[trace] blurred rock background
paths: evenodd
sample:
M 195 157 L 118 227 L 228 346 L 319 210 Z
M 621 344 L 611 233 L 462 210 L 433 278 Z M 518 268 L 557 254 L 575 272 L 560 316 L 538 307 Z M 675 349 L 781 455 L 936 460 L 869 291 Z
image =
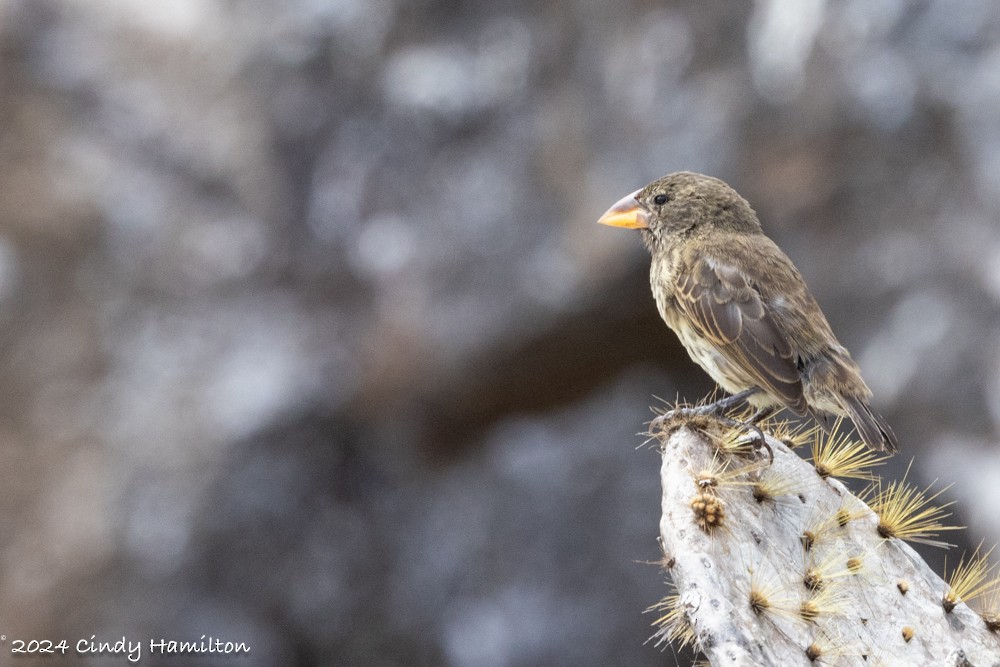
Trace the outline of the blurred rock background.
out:
M 593 224 L 618 197 L 673 169 L 705 171 L 728 181 L 754 204 L 768 233 L 795 259 L 843 342 L 852 350 L 906 451 L 887 472 L 898 476 L 912 454 L 915 478 L 949 483 L 973 542 L 1000 540 L 994 509 L 1000 500 L 1000 11 L 988 0 L 804 0 L 544 3 L 425 0 L 0 0 L 0 588 L 0 626 L 9 638 L 220 638 L 252 645 L 240 664 L 361 665 L 670 665 L 676 656 L 643 643 L 652 632 L 643 610 L 663 593 L 657 547 L 658 457 L 636 436 L 655 396 L 699 398 L 712 387 L 657 317 L 647 283 L 648 260 L 637 236 Z

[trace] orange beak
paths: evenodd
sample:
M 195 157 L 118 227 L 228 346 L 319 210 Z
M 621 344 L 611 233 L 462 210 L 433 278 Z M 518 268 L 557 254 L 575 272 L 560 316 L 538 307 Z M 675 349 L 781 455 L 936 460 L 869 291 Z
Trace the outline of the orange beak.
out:
M 598 223 L 617 227 L 633 229 L 648 228 L 648 215 L 645 209 L 641 206 L 636 198 L 640 191 L 637 191 L 621 199 L 599 218 Z

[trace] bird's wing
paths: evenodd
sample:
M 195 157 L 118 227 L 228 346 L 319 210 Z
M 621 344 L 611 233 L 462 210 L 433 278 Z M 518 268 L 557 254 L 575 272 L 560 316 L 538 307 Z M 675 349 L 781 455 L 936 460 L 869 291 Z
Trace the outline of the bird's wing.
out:
M 677 305 L 686 313 L 697 328 L 725 357 L 755 379 L 759 386 L 799 414 L 804 414 L 807 408 L 796 358 L 788 340 L 776 323 L 749 275 L 737 267 L 715 257 L 703 255 L 694 259 L 680 272 L 675 295 Z

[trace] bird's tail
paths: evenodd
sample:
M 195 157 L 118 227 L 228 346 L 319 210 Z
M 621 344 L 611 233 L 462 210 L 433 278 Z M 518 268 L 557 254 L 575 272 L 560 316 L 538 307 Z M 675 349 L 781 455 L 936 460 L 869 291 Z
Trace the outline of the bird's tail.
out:
M 874 450 L 895 453 L 898 449 L 898 442 L 894 433 L 883 417 L 872 409 L 865 400 L 855 397 L 845 397 L 842 405 L 849 415 L 862 439 L 868 447 Z

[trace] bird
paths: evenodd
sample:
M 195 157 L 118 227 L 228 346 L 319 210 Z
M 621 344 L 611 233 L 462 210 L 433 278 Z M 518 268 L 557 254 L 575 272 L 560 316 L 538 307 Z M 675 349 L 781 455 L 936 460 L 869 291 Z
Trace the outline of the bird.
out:
M 874 451 L 897 452 L 899 441 L 883 417 L 871 407 L 872 393 L 847 349 L 839 342 L 800 273 L 788 256 L 765 234 L 751 205 L 723 180 L 692 172 L 673 172 L 620 199 L 597 221 L 604 225 L 639 230 L 651 256 L 650 283 L 658 311 L 665 323 L 674 331 L 692 359 L 730 396 L 705 407 L 719 413 L 744 400 L 758 410 L 748 422 L 754 424 L 783 407 L 802 417 L 811 416 L 826 430 L 833 428 L 834 417 L 849 417 L 863 442 Z

